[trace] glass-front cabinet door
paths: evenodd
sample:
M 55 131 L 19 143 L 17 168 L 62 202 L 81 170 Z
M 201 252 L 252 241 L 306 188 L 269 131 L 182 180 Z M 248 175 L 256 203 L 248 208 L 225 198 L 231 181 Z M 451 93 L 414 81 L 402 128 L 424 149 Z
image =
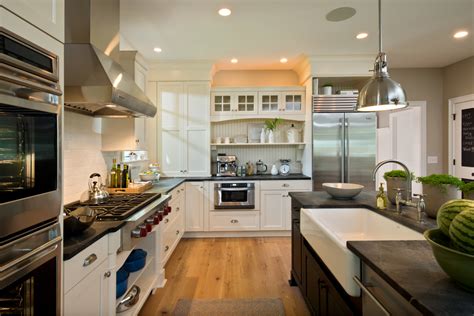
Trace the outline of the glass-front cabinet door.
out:
M 236 109 L 239 114 L 257 114 L 257 93 L 237 93 L 236 96 L 237 104 Z
M 212 115 L 229 115 L 233 113 L 235 113 L 234 108 L 232 105 L 232 94 L 230 93 L 212 93 L 211 98 L 212 103 L 211 106 L 211 111 Z
M 289 114 L 300 114 L 304 113 L 304 93 L 302 92 L 284 92 L 286 93 L 282 93 L 282 111 L 284 111 L 288 113 Z
M 262 113 L 269 113 L 274 112 L 276 113 L 280 111 L 280 104 L 281 94 L 277 92 L 275 93 L 271 92 L 267 93 L 265 92 L 261 92 L 263 93 L 259 93 L 259 112 Z

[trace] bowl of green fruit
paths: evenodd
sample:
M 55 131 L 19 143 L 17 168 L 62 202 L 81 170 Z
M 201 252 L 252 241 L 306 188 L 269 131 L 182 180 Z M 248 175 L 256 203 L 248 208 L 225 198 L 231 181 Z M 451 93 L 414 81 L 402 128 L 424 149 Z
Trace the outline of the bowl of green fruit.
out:
M 452 200 L 442 205 L 438 211 L 437 218 L 438 228 L 427 230 L 423 235 L 431 245 L 435 259 L 443 270 L 458 284 L 463 288 L 474 293 L 474 200 Z
M 160 176 L 160 174 L 155 172 L 151 170 L 148 170 L 141 173 L 139 173 L 140 180 L 143 181 L 158 181 Z

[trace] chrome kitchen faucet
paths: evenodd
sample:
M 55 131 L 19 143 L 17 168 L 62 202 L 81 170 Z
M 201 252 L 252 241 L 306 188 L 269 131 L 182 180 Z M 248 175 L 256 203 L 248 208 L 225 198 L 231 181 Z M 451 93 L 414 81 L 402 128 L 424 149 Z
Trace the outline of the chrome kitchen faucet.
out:
M 412 197 L 412 175 L 410 171 L 406 165 L 399 161 L 395 160 L 386 160 L 378 163 L 374 168 L 372 176 L 374 181 L 376 180 L 376 174 L 379 169 L 384 165 L 390 163 L 398 164 L 403 168 L 407 175 L 406 180 L 407 200 L 403 200 L 402 194 L 403 188 L 394 188 L 397 192 L 396 197 L 396 210 L 398 214 L 401 214 L 402 212 L 400 205 L 404 205 L 417 208 L 417 218 L 418 222 L 422 223 L 422 215 L 425 211 L 425 207 L 426 207 L 423 194 L 415 194 L 415 196 L 419 198 L 417 202 L 413 202 Z

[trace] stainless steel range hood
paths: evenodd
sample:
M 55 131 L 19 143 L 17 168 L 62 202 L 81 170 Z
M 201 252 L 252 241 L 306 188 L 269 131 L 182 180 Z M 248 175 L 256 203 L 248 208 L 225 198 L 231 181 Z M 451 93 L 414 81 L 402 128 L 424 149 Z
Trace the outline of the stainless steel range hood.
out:
M 64 102 L 66 109 L 93 116 L 118 117 L 135 117 L 144 116 L 153 117 L 156 113 L 157 109 L 140 88 L 136 85 L 132 76 L 125 72 L 121 65 L 91 42 L 91 31 L 94 32 L 94 23 L 91 23 L 91 11 L 96 7 L 90 3 L 96 0 L 66 0 L 65 4 L 66 24 L 66 41 L 64 54 L 65 58 L 65 83 Z M 105 21 L 100 27 L 112 27 L 118 24 L 119 16 L 111 12 L 92 12 L 96 16 L 101 16 L 111 19 L 117 19 L 116 23 L 109 23 Z M 102 46 L 114 44 L 117 50 L 119 43 L 112 38 L 105 38 Z M 116 30 L 111 30 L 110 34 L 115 34 L 115 38 L 119 38 L 118 26 Z M 99 30 L 102 35 L 104 30 Z

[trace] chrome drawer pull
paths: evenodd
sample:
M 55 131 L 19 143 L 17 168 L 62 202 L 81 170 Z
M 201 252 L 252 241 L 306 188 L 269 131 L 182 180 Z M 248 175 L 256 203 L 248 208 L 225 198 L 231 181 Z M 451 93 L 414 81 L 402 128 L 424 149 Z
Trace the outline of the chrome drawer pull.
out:
M 357 285 L 361 288 L 362 291 L 366 293 L 371 300 L 382 310 L 385 315 L 390 316 L 391 314 L 383 305 L 368 289 L 361 281 L 357 276 L 354 276 L 353 279 Z
M 235 219 L 233 219 L 229 222 L 234 223 L 238 223 L 239 221 Z
M 289 187 L 290 185 L 286 183 L 281 186 L 283 187 Z
M 104 277 L 106 278 L 109 278 L 111 276 L 111 272 L 110 271 L 106 271 L 108 272 L 104 273 Z
M 90 265 L 97 260 L 97 255 L 93 253 L 94 254 L 89 255 L 84 261 L 83 266 L 85 267 Z

